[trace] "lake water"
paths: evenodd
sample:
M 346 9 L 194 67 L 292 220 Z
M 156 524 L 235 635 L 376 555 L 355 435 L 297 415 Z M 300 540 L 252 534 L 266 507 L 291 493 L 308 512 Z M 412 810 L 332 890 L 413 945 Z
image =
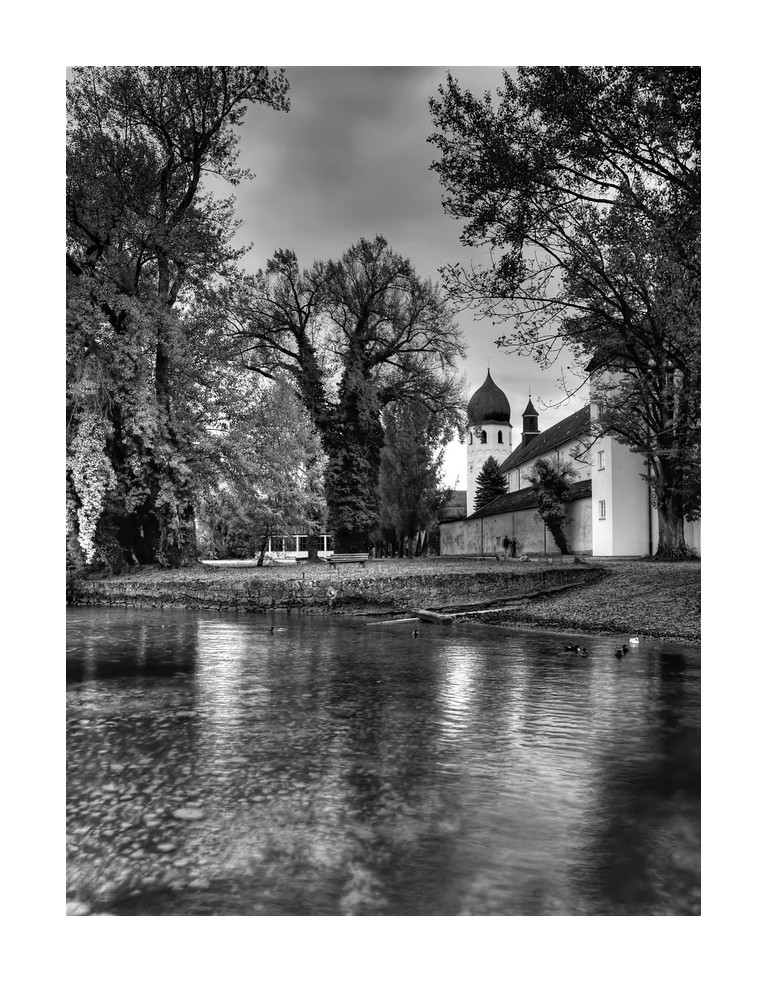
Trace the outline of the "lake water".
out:
M 68 900 L 86 912 L 120 915 L 684 915 L 700 913 L 700 653 L 696 647 L 644 641 L 620 661 L 614 657 L 617 639 L 462 625 L 451 627 L 409 624 L 368 626 L 364 620 L 301 615 L 221 615 L 197 611 L 70 608 L 67 637 L 67 812 Z M 588 659 L 564 652 L 563 641 L 588 644 Z

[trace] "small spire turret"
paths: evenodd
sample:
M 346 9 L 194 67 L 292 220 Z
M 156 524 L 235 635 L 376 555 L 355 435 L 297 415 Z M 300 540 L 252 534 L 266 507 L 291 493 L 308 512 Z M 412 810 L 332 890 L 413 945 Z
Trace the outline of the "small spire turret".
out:
M 533 406 L 531 397 L 530 395 L 528 404 L 522 415 L 523 420 L 522 441 L 522 446 L 526 446 L 539 435 L 538 420 L 538 413 Z

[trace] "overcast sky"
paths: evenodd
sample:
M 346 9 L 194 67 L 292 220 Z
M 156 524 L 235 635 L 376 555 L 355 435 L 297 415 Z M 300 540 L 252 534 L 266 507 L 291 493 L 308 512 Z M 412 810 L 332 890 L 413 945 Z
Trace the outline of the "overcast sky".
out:
M 357 239 L 382 234 L 394 250 L 411 259 L 418 274 L 439 280 L 438 268 L 448 262 L 465 261 L 472 253 L 459 243 L 460 223 L 445 216 L 441 203 L 442 189 L 436 174 L 428 169 L 438 150 L 426 140 L 433 130 L 427 101 L 445 79 L 448 68 L 391 67 L 286 67 L 290 88 L 291 112 L 280 114 L 255 105 L 249 108 L 241 134 L 241 161 L 257 175 L 236 188 L 238 218 L 244 223 L 239 238 L 254 245 L 243 264 L 251 271 L 263 266 L 276 248 L 294 248 L 302 265 L 308 266 L 316 259 L 336 259 Z M 493 343 L 501 330 L 466 313 L 458 316 L 469 348 L 463 367 L 467 377 L 467 398 L 483 383 L 488 369 L 510 400 L 515 446 L 521 431 L 521 415 L 531 390 L 543 429 L 576 410 L 583 402 L 575 399 L 555 409 L 543 405 L 561 401 L 562 393 L 556 386 L 557 371 L 544 375 L 533 361 L 500 351 Z M 501 83 L 501 68 L 459 67 L 450 69 L 460 82 L 478 94 Z M 446 458 L 445 481 L 465 489 L 465 450 L 457 444 L 451 447 Z

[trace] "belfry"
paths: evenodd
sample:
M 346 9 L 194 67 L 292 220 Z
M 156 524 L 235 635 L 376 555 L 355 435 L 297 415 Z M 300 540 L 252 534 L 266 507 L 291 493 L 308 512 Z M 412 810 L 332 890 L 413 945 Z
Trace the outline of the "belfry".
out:
M 467 506 L 469 515 L 473 512 L 477 477 L 487 459 L 493 455 L 499 465 L 507 458 L 511 451 L 512 429 L 510 422 L 511 411 L 508 399 L 502 390 L 495 384 L 488 369 L 487 378 L 480 388 L 473 394 L 468 404 L 467 455 Z

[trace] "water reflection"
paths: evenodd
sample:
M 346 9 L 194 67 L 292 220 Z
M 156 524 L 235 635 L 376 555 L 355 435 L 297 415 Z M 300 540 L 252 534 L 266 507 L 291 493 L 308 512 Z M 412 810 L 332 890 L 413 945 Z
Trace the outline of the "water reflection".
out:
M 697 650 L 649 644 L 620 662 L 613 657 L 614 639 L 590 639 L 590 659 L 567 657 L 557 636 L 468 626 L 451 629 L 425 626 L 415 639 L 406 625 L 367 627 L 359 621 L 293 616 L 275 620 L 180 611 L 71 610 L 68 618 L 68 811 L 70 892 L 90 905 L 129 914 L 593 914 L 696 913 L 699 900 L 700 661 Z
M 198 646 L 196 621 L 178 617 L 178 611 L 142 611 L 111 609 L 94 621 L 92 611 L 74 609 L 68 613 L 66 674 L 67 683 L 126 677 L 168 677 L 193 670 Z

